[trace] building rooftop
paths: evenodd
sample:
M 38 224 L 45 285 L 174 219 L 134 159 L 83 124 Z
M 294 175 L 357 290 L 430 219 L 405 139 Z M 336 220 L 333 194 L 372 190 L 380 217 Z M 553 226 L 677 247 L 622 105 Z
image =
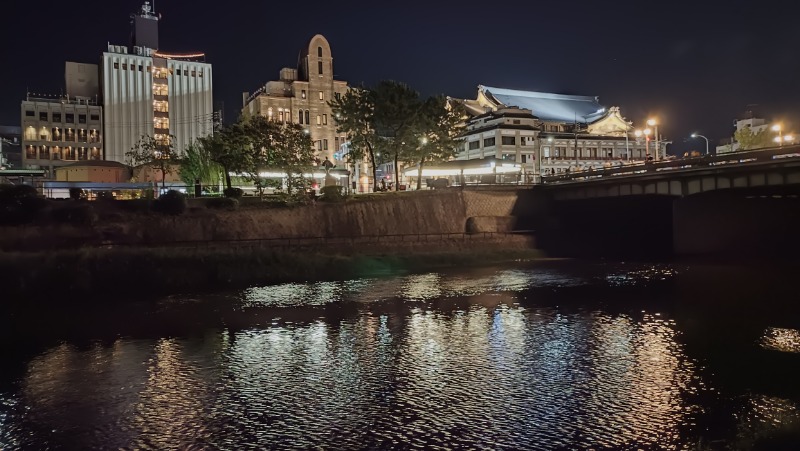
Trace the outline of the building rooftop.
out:
M 478 90 L 489 99 L 500 105 L 517 107 L 531 110 L 536 117 L 544 121 L 591 123 L 603 117 L 606 112 L 606 108 L 599 104 L 598 96 L 588 96 L 568 95 L 498 88 L 480 85 Z

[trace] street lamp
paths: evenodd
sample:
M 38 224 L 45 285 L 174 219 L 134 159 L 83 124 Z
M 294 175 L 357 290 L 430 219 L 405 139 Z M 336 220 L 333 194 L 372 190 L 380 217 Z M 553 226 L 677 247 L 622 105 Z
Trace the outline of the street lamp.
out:
M 661 160 L 660 152 L 660 148 L 658 128 L 658 123 L 656 119 L 652 118 L 647 120 L 647 126 L 654 127 L 655 133 L 655 160 Z
M 778 132 L 779 136 L 773 140 L 778 143 L 782 146 L 783 139 L 782 134 L 782 128 L 781 124 L 775 124 L 771 127 L 772 131 Z
M 703 138 L 706 142 L 706 155 L 709 155 L 709 142 L 708 138 L 702 135 L 695 133 L 694 133 L 690 136 L 693 138 L 699 138 L 697 137 Z

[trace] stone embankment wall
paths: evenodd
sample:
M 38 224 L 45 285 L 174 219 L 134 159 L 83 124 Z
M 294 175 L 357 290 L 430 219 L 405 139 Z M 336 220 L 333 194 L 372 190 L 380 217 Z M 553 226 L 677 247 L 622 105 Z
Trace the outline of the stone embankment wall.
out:
M 139 245 L 195 241 L 260 240 L 314 237 L 328 238 L 495 232 L 513 231 L 516 221 L 514 214 L 518 209 L 518 190 L 486 191 L 437 190 L 431 191 L 402 193 L 366 200 L 356 200 L 342 204 L 320 204 L 290 208 L 244 209 L 230 212 L 200 209 L 175 217 L 151 214 L 129 215 L 112 219 L 104 219 L 92 226 L 76 226 L 66 225 L 50 226 L 38 225 L 0 228 L 0 250 L 42 249 L 111 243 Z

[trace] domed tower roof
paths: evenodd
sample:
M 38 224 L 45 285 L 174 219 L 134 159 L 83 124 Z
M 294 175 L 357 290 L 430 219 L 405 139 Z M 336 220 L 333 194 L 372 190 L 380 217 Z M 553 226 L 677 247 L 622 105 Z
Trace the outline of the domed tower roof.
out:
M 299 77 L 300 80 L 308 81 L 309 77 L 309 70 L 308 70 L 310 58 L 316 58 L 328 60 L 332 59 L 331 49 L 328 41 L 322 34 L 317 34 L 310 39 L 307 46 L 300 51 L 297 64 Z

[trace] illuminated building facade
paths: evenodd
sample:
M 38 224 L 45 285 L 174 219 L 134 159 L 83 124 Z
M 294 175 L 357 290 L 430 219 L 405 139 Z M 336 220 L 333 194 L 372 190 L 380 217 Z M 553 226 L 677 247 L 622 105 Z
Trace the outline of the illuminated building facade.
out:
M 146 1 L 140 12 L 132 16 L 133 32 L 132 46 L 109 45 L 102 58 L 101 74 L 106 146 L 105 160 L 126 162 L 125 154 L 146 134 L 165 144 L 171 143 L 176 151 L 182 151 L 196 139 L 211 134 L 214 123 L 212 92 L 212 66 L 204 61 L 203 53 L 183 54 L 172 54 L 158 51 L 158 17 L 152 10 Z
M 320 161 L 327 157 L 332 161 L 336 162 L 335 156 L 345 142 L 345 135 L 337 132 L 332 110 L 328 102 L 344 94 L 348 89 L 346 81 L 334 80 L 333 61 L 330 45 L 323 35 L 315 35 L 300 53 L 297 68 L 283 68 L 280 72 L 280 80 L 268 82 L 253 94 L 245 92 L 243 96 L 243 112 L 252 115 L 261 115 L 273 121 L 301 124 L 311 136 Z
M 637 140 L 633 133 L 633 126 L 622 117 L 617 107 L 606 108 L 599 104 L 597 97 L 566 95 L 495 88 L 480 85 L 476 100 L 449 100 L 462 104 L 468 115 L 463 146 L 458 155 L 457 159 L 477 159 L 491 157 L 521 165 L 525 180 L 531 182 L 540 174 L 553 174 L 567 171 L 592 168 L 597 169 L 614 165 L 643 161 L 646 157 L 647 143 Z M 651 153 L 654 148 L 650 143 Z
M 35 97 L 30 95 L 21 103 L 22 153 L 22 167 L 28 169 L 46 169 L 50 177 L 54 176 L 54 168 L 80 161 L 103 159 L 103 121 L 102 108 L 95 100 L 65 96 L 53 97 Z

